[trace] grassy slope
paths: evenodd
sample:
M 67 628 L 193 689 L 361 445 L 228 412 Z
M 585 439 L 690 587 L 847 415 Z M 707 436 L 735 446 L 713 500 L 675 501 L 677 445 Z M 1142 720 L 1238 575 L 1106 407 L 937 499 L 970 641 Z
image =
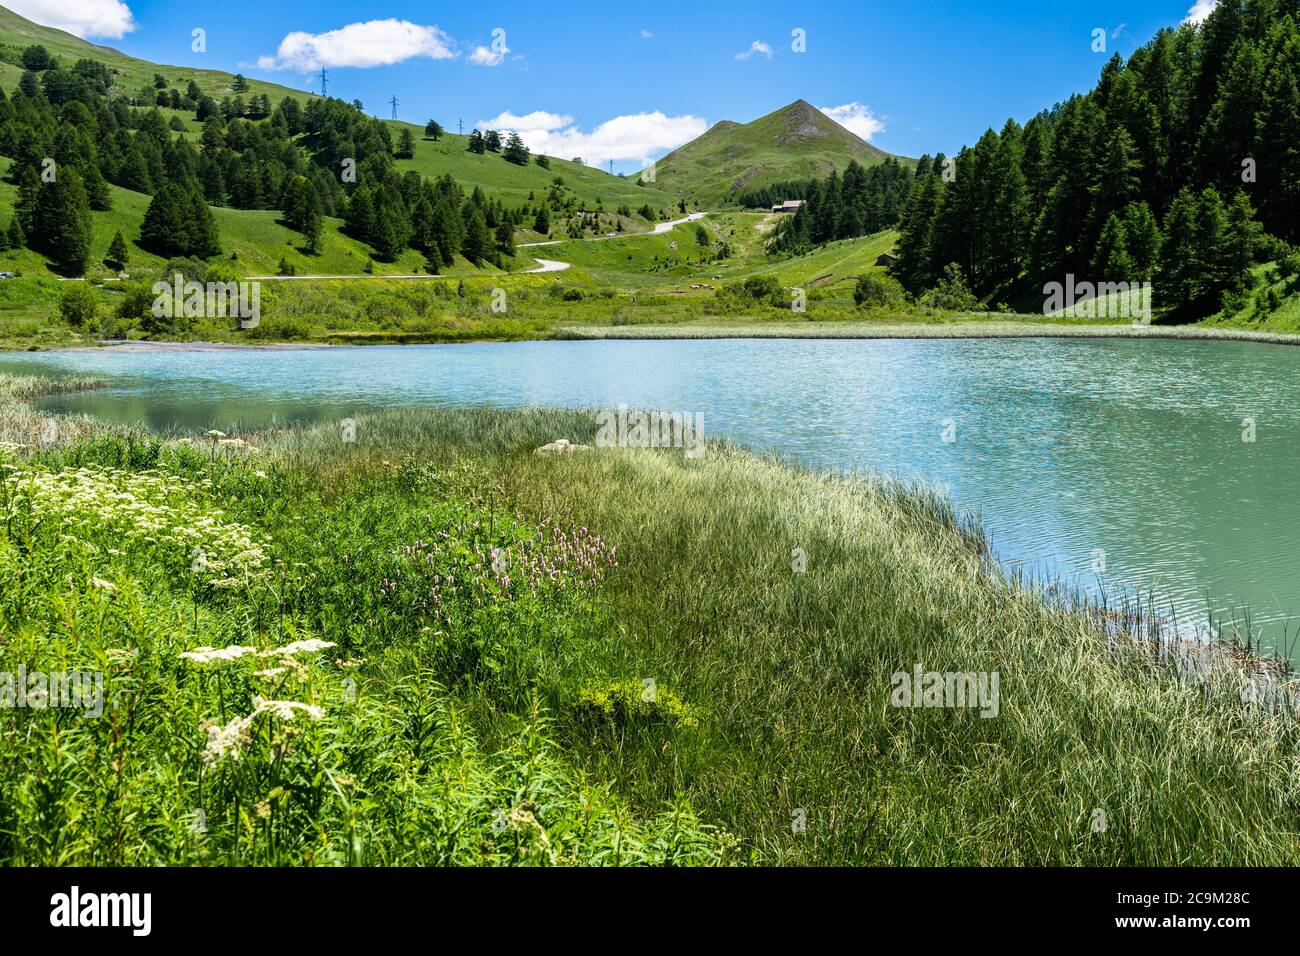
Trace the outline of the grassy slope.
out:
M 496 155 L 476 156 L 465 149 L 467 138 L 449 134 L 439 144 L 422 140 L 422 127 L 411 127 L 417 138 L 416 159 L 397 163 L 399 170 L 412 168 L 429 177 L 450 173 L 468 192 L 476 186 L 514 206 L 524 201 L 530 191 L 543 195 L 556 175 L 593 208 L 599 198 L 611 214 L 618 205 L 650 203 L 656 209 L 671 205 L 666 195 L 603 171 L 556 159 L 550 172 L 534 165 L 519 168 Z M 246 274 L 274 275 L 283 256 L 302 274 L 361 274 L 372 253 L 367 246 L 342 234 L 340 220 L 326 220 L 323 250 L 318 257 L 301 254 L 302 236 L 277 223 L 279 212 L 215 208 L 225 254 L 235 252 Z M 220 71 L 157 65 L 26 20 L 0 6 L 0 43 L 21 48 L 38 42 L 63 59 L 66 67 L 82 57 L 99 60 L 117 71 L 116 81 L 122 92 L 131 96 L 160 72 L 174 88 L 183 89 L 192 77 L 206 94 L 219 98 L 229 94 L 234 75 Z M 120 229 L 133 244 L 150 197 L 114 188 L 114 211 L 97 214 L 90 275 L 110 276 L 102 261 L 114 231 Z M 42 256 L 28 252 L 0 254 L 0 271 L 21 269 L 28 274 L 50 275 Z M 249 78 L 248 96 L 266 92 L 274 104 L 287 95 L 305 102 L 313 94 Z M 382 274 L 412 274 L 422 271 L 423 257 L 408 249 L 396 263 L 375 263 L 375 271 Z M 165 119 L 180 116 L 192 138 L 202 131 L 192 112 L 162 109 Z M 16 88 L 22 69 L 0 62 L 0 87 Z M 7 218 L 16 190 L 8 183 L 0 181 L 0 202 Z M 160 263 L 160 259 L 133 246 L 133 260 L 146 267 Z M 454 274 L 494 273 L 495 269 L 478 270 L 463 260 L 447 272 Z M 517 267 L 532 268 L 533 262 L 524 256 Z M 645 228 L 644 224 L 629 220 L 631 228 Z M 0 160 L 0 166 L 7 174 L 8 160 Z
M 368 246 L 343 233 L 343 220 L 325 218 L 320 253 L 313 256 L 302 252 L 303 236 L 281 223 L 278 210 L 241 210 L 213 206 L 226 258 L 235 253 L 235 266 L 246 275 L 277 275 L 281 257 L 289 261 L 299 274 L 361 274 L 372 254 Z M 130 253 L 127 272 L 152 275 L 165 260 L 138 246 L 139 228 L 152 197 L 111 185 L 112 210 L 92 213 L 94 228 L 88 277 L 111 277 L 117 274 L 103 262 L 114 234 L 119 229 L 127 240 Z M 33 276 L 52 276 L 44 256 L 27 249 L 0 251 L 0 271 L 14 271 Z M 374 262 L 376 274 L 414 274 L 423 270 L 423 255 L 409 248 L 394 263 Z M 5 210 L 5 225 L 16 200 L 17 187 L 0 178 L 0 207 Z M 462 259 L 449 272 L 462 275 L 496 271 L 492 266 L 480 271 Z M 0 168 L 6 175 L 11 161 L 0 159 Z M 531 259 L 521 257 L 520 267 L 532 267 Z
M 719 122 L 701 136 L 655 163 L 656 185 L 675 196 L 684 196 L 706 208 L 734 201 L 735 193 L 776 182 L 827 176 L 833 169 L 843 169 L 852 158 L 867 166 L 881 162 L 888 154 L 857 137 L 802 100 L 746 124 Z
M 116 72 L 115 84 L 121 92 L 132 95 L 145 85 L 152 86 L 155 73 L 161 73 L 173 88 L 183 89 L 192 77 L 202 91 L 219 100 L 231 92 L 232 74 L 223 71 L 199 69 L 193 67 L 160 65 L 131 57 L 110 47 L 93 44 L 60 30 L 36 24 L 0 6 L 0 43 L 21 48 L 38 43 L 65 61 L 63 65 L 70 68 L 77 59 L 88 58 L 103 62 Z M 276 84 L 248 78 L 249 90 L 244 96 L 267 93 L 275 104 L 286 95 L 305 100 L 312 94 Z M 17 85 L 23 70 L 11 64 L 0 63 L 0 84 L 9 90 Z M 191 39 L 188 29 L 176 24 L 176 41 L 188 55 Z
M 469 192 L 477 187 L 511 205 L 521 205 L 532 191 L 538 199 L 544 197 L 556 176 L 561 177 L 578 198 L 593 209 L 599 199 L 610 213 L 619 205 L 628 205 L 634 210 L 648 202 L 655 211 L 673 206 L 673 200 L 664 192 L 651 186 L 637 186 L 635 177 L 622 177 L 565 159 L 550 158 L 550 169 L 541 168 L 533 160 L 526 166 L 513 165 L 496 153 L 473 154 L 466 149 L 469 137 L 447 132 L 437 142 L 423 138 L 423 128 L 398 121 L 384 121 L 390 126 L 395 143 L 401 128 L 409 128 L 415 137 L 416 149 L 413 160 L 397 160 L 398 171 L 413 169 L 430 178 L 449 174 Z

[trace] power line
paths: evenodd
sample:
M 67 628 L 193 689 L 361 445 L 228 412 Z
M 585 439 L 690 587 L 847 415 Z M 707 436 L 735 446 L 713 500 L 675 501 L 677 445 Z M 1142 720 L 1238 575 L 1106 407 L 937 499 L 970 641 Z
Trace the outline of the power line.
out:
M 390 100 L 390 104 L 392 109 L 391 116 L 393 120 L 397 120 L 397 109 L 399 101 L 395 93 Z
M 326 69 L 322 67 L 320 76 L 321 86 L 321 94 L 323 98 L 326 95 L 327 85 L 327 76 Z

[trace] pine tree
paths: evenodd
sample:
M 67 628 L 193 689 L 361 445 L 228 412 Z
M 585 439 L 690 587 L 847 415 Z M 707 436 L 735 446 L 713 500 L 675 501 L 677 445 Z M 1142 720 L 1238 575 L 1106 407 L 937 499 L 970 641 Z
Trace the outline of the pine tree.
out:
M 415 150 L 415 144 L 413 135 L 409 128 L 403 127 L 399 135 L 399 144 L 394 154 L 395 158 L 408 160 L 414 158 Z
M 483 154 L 486 150 L 485 140 L 482 134 L 478 129 L 474 129 L 469 136 L 467 149 L 470 153 Z
M 120 230 L 116 231 L 112 240 L 105 260 L 109 265 L 118 270 L 124 269 L 128 260 L 128 248 L 125 240 Z
M 1146 202 L 1130 203 L 1125 210 L 1123 218 L 1127 251 L 1131 259 L 1135 277 L 1140 281 L 1152 281 L 1159 267 L 1161 242 L 1159 225 Z
M 8 247 L 15 250 L 23 248 L 26 244 L 26 238 L 18 216 L 15 214 L 11 219 L 8 228 L 6 236 Z
M 1127 238 L 1125 225 L 1118 214 L 1112 213 L 1103 227 L 1094 256 L 1093 269 L 1093 276 L 1096 281 L 1111 283 L 1135 281 L 1135 265 L 1127 247 Z
M 497 228 L 495 233 L 497 250 L 504 256 L 513 257 L 515 254 L 515 248 L 513 236 L 513 228 L 509 222 L 502 222 Z
M 1228 208 L 1223 240 L 1224 278 L 1229 289 L 1239 289 L 1249 287 L 1251 279 L 1251 267 L 1255 263 L 1263 228 L 1256 219 L 1253 207 L 1245 191 L 1239 189 Z
M 493 236 L 487 225 L 481 210 L 474 202 L 467 201 L 461 211 L 465 226 L 465 231 L 460 251 L 470 262 L 477 264 L 491 254 L 493 247 Z
M 511 132 L 507 139 L 503 155 L 506 160 L 521 166 L 525 166 L 529 163 L 530 152 L 517 132 Z
M 43 183 L 37 195 L 30 234 L 33 247 L 47 255 L 56 269 L 65 275 L 78 276 L 84 273 L 89 257 L 92 228 L 91 211 L 82 181 L 76 170 L 65 168 L 59 170 L 53 182 Z
M 550 231 L 550 220 L 547 208 L 544 204 L 540 206 L 535 218 L 533 226 L 534 231 L 542 235 L 548 235 Z
M 1160 286 L 1162 296 L 1174 307 L 1186 307 L 1195 300 L 1198 289 L 1197 250 L 1197 200 L 1190 190 L 1185 187 L 1175 199 L 1166 217 L 1161 257 Z
M 440 139 L 443 133 L 443 129 L 439 123 L 434 119 L 430 119 L 426 124 L 424 130 L 424 137 L 431 140 L 436 141 Z

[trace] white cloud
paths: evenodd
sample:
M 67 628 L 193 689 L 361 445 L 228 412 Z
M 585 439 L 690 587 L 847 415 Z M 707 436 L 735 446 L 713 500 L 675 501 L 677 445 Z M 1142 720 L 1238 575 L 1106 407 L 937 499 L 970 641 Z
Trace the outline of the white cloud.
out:
M 757 54 L 765 57 L 771 60 L 773 53 L 772 48 L 767 44 L 759 40 L 755 40 L 751 44 L 748 50 L 734 55 L 737 60 L 747 60 Z
M 505 112 L 494 118 L 479 121 L 478 128 L 517 131 L 532 151 L 567 159 L 580 156 L 590 165 L 600 165 L 611 160 L 633 160 L 644 163 L 663 151 L 677 147 L 703 133 L 709 127 L 705 119 L 691 115 L 670 117 L 659 111 L 619 116 L 601 123 L 589 132 L 583 131 L 570 116 L 542 111 L 535 111 L 524 116 Z
M 261 69 L 311 71 L 326 67 L 369 67 L 389 65 L 417 57 L 426 57 L 437 60 L 454 58 L 456 54 L 453 39 L 436 26 L 415 24 L 408 21 L 389 18 L 350 24 L 338 29 L 316 34 L 297 31 L 288 34 L 280 43 L 275 56 L 260 56 L 256 65 Z
M 855 101 L 850 103 L 834 107 L 818 107 L 823 113 L 864 140 L 869 142 L 875 134 L 885 131 L 884 122 L 876 117 L 867 106 Z
M 1218 0 L 1197 0 L 1194 4 L 1188 11 L 1183 23 L 1200 24 L 1204 22 L 1217 5 Z
M 650 39 L 654 36 L 653 32 L 644 29 L 640 31 L 640 37 L 643 39 Z
M 6 0 L 5 5 L 13 12 L 39 24 L 64 30 L 79 37 L 120 38 L 136 28 L 131 11 L 123 0 Z
M 498 51 L 484 46 L 477 46 L 469 58 L 469 62 L 477 66 L 495 67 L 504 61 L 507 55 L 511 52 L 509 48 L 502 45 Z

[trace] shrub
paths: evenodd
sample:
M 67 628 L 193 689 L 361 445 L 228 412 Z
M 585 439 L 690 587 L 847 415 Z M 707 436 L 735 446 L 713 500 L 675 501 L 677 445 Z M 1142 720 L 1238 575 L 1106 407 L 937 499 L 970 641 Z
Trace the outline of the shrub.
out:
M 81 328 L 93 324 L 97 314 L 98 306 L 97 296 L 92 288 L 84 282 L 69 282 L 60 296 L 58 307 L 61 317 L 67 324 L 75 328 Z
M 954 311 L 980 311 L 981 307 L 977 298 L 967 286 L 960 268 L 956 263 L 950 263 L 945 269 L 943 277 L 936 286 L 923 294 L 920 301 L 922 305 L 930 308 Z
M 858 278 L 854 291 L 854 302 L 860 307 L 879 307 L 896 305 L 904 299 L 904 290 L 900 283 L 887 274 L 877 271 L 871 271 Z

